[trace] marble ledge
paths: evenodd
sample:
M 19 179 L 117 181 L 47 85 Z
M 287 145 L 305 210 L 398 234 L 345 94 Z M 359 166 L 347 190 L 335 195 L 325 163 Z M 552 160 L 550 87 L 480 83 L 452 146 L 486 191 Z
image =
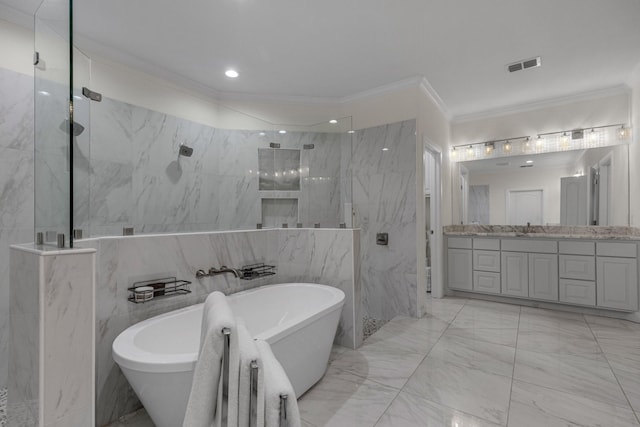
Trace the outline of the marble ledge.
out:
M 37 245 L 34 243 L 23 244 L 11 245 L 10 248 L 38 255 L 45 256 L 75 255 L 80 254 L 93 253 L 97 252 L 95 248 L 67 248 L 63 249 L 53 246 L 41 245 Z
M 452 225 L 444 227 L 443 231 L 446 236 L 459 237 L 507 237 L 530 238 L 577 239 L 600 240 L 629 240 L 640 241 L 640 228 L 623 226 L 531 226 L 493 225 Z
M 74 241 L 79 245 L 86 243 L 90 244 L 99 240 L 132 239 L 160 237 L 185 236 L 197 236 L 222 234 L 256 232 L 265 232 L 281 230 L 292 231 L 290 230 L 307 231 L 359 231 L 360 227 L 350 228 L 328 228 L 324 227 L 318 228 L 302 227 L 304 228 L 290 227 L 286 228 L 280 227 L 265 227 L 260 229 L 254 228 L 248 229 L 226 230 L 204 231 L 180 232 L 154 233 L 143 233 L 125 236 L 119 235 L 110 235 L 89 237 L 84 239 Z M 33 244 L 17 245 L 18 246 L 36 246 Z M 52 250 L 57 248 L 50 247 Z

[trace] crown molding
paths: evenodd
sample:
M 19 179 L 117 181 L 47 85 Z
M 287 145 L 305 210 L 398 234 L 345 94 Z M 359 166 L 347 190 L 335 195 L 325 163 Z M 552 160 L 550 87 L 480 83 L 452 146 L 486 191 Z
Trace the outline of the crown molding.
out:
M 220 96 L 220 92 L 213 88 L 157 65 L 140 59 L 134 55 L 115 49 L 93 39 L 83 36 L 76 36 L 74 40 L 78 49 L 87 53 L 89 57 L 93 60 L 115 66 L 128 68 L 165 81 L 167 85 L 171 86 L 179 90 L 191 92 L 194 95 L 198 95 L 202 98 L 215 102 Z
M 342 104 L 346 104 L 376 96 L 380 96 L 410 87 L 415 87 L 419 84 L 421 77 L 417 76 L 409 78 L 383 85 L 340 98 L 339 101 Z
M 1 19 L 15 24 L 26 28 L 32 30 L 34 29 L 34 16 L 22 11 L 2 3 L 0 3 L 0 13 Z
M 450 123 L 452 119 L 452 116 L 448 108 L 438 93 L 429 82 L 426 77 L 422 77 L 419 84 L 419 88 L 429 96 L 434 102 L 438 108 Z
M 219 100 L 234 101 L 269 102 L 267 103 L 310 105 L 334 105 L 336 106 L 341 104 L 341 98 L 333 97 L 316 97 L 288 95 L 261 94 L 223 91 L 219 91 L 217 98 Z
M 503 116 L 512 114 L 532 111 L 552 107 L 569 104 L 576 102 L 603 98 L 605 97 L 624 94 L 629 95 L 632 89 L 626 84 L 621 84 L 615 86 L 554 98 L 488 110 L 477 113 L 466 114 L 453 117 L 452 124 L 460 123 Z

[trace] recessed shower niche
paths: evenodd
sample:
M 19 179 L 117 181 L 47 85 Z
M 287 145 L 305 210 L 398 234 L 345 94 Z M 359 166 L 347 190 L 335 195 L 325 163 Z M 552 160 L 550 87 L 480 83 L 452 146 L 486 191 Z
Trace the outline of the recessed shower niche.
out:
M 261 196 L 261 220 L 264 227 L 280 227 L 284 224 L 295 226 L 299 221 L 299 199 L 301 186 L 300 149 L 276 149 L 272 148 L 264 149 L 258 148 L 259 177 L 259 191 L 270 192 Z
M 258 149 L 259 179 L 259 191 L 300 191 L 300 150 L 294 149 L 270 149 Z

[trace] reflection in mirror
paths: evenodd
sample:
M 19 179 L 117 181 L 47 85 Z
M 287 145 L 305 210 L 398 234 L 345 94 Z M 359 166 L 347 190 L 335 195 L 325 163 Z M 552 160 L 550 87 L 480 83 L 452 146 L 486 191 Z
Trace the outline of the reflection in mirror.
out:
M 628 145 L 579 150 L 485 159 L 457 163 L 458 181 L 460 185 L 459 196 L 460 216 L 462 224 L 523 225 L 612 225 L 629 226 L 629 190 Z

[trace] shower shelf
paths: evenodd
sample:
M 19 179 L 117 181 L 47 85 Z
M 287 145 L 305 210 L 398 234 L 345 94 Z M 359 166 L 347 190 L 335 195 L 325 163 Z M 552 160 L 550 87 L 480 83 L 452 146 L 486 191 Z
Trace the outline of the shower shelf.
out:
M 128 288 L 129 294 L 128 301 L 138 304 L 150 301 L 156 298 L 188 294 L 192 292 L 189 288 L 191 281 L 179 280 L 175 277 L 167 277 L 164 278 L 135 282 L 132 287 Z M 140 290 L 140 288 L 151 288 L 147 290 Z
M 240 278 L 244 280 L 251 280 L 276 274 L 276 267 L 271 265 L 267 265 L 263 263 L 250 264 L 252 265 L 243 266 L 240 270 L 241 276 Z

